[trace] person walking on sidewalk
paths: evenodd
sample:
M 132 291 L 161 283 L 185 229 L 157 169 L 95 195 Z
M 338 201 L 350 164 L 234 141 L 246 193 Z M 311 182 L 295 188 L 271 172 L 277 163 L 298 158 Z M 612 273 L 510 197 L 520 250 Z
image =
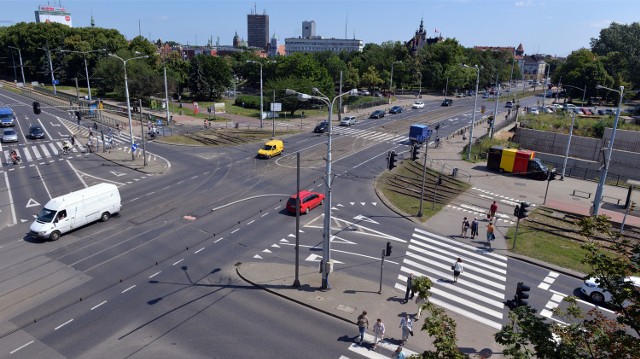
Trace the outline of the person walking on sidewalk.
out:
M 491 242 L 495 239 L 494 228 L 494 227 L 491 221 L 487 224 L 486 237 L 489 248 L 491 248 Z
M 376 349 L 379 342 L 383 340 L 385 332 L 385 327 L 381 319 L 379 317 L 373 327 L 374 339 L 372 350 Z
M 492 205 L 490 207 L 490 215 L 489 220 L 493 220 L 493 218 L 494 218 L 498 208 L 496 201 L 493 201 Z
M 405 359 L 406 357 L 404 353 L 401 351 L 403 350 L 402 346 L 398 346 L 397 348 L 392 355 L 392 358 L 395 359 Z
M 463 271 L 464 270 L 461 258 L 457 258 L 457 260 L 452 266 L 453 273 L 454 279 L 453 283 L 457 282 L 459 276 Z
M 406 283 L 406 291 L 404 301 L 404 303 L 408 303 L 408 301 L 414 297 L 414 293 L 412 285 L 413 279 L 413 274 L 409 272 Z
M 461 236 L 462 238 L 466 238 L 467 232 L 469 230 L 470 226 L 470 224 L 466 216 L 464 218 L 461 225 Z
M 413 335 L 412 325 L 412 321 L 409 315 L 405 313 L 405 315 L 401 320 L 399 328 L 400 327 L 402 331 L 402 342 L 404 345 L 408 339 L 409 335 Z
M 477 217 L 474 217 L 473 221 L 471 223 L 471 239 L 474 239 L 478 234 L 478 229 L 479 223 Z
M 358 316 L 357 323 L 359 330 L 359 341 L 360 345 L 362 345 L 364 338 L 365 331 L 368 327 L 369 326 L 369 322 L 366 311 L 363 311 L 361 315 Z

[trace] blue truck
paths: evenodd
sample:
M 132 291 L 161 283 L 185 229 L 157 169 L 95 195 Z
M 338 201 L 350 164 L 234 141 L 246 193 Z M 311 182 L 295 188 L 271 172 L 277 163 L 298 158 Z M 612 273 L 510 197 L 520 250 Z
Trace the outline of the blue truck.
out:
M 423 144 L 430 136 L 433 130 L 430 130 L 428 125 L 422 124 L 411 124 L 409 132 L 409 139 L 411 144 Z

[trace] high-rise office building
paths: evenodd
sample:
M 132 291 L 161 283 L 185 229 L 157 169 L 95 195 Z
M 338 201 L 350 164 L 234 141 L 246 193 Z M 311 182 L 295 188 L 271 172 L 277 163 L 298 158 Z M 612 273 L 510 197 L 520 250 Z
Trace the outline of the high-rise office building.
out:
M 252 13 L 247 15 L 248 37 L 248 46 L 262 48 L 266 50 L 268 46 L 269 42 L 269 16 L 265 13 L 261 15 L 256 14 L 254 9 Z
M 303 21 L 302 24 L 302 38 L 312 38 L 316 36 L 316 25 L 315 21 L 311 20 L 313 21 Z

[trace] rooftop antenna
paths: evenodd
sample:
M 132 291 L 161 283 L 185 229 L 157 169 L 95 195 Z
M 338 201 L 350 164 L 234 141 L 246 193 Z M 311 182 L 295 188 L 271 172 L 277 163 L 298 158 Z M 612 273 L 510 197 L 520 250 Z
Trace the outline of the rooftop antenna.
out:
M 348 34 L 347 30 L 348 24 L 348 14 L 347 12 L 345 24 L 345 29 L 344 38 L 347 39 Z
M 141 21 L 139 18 L 139 36 L 141 36 Z

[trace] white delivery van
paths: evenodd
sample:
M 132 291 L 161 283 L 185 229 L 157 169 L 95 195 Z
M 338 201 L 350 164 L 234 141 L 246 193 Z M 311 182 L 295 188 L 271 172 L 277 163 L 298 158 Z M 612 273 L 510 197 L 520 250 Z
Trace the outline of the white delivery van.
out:
M 119 212 L 121 208 L 121 200 L 117 185 L 102 183 L 58 197 L 51 199 L 38 214 L 37 219 L 30 225 L 30 234 L 38 238 L 47 238 L 53 241 L 58 240 L 62 234 L 82 226 L 99 220 L 106 221 L 114 214 Z

